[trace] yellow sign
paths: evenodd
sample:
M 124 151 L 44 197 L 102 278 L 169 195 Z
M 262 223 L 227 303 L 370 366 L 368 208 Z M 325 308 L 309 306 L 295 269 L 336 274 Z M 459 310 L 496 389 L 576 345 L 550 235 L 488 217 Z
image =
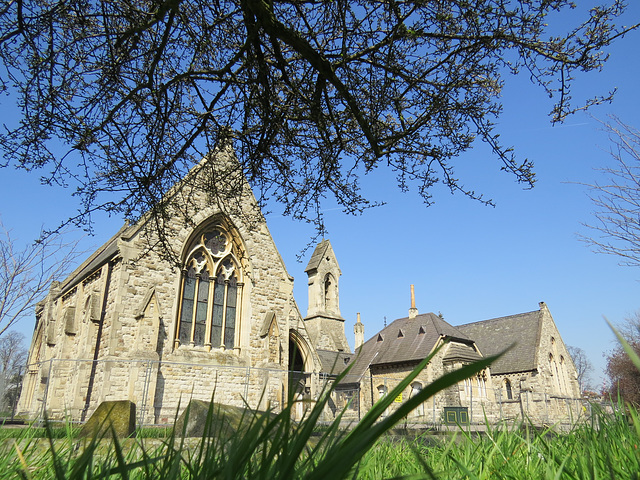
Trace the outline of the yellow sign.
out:
M 394 400 L 395 403 L 402 403 L 403 396 L 402 395 L 404 394 L 400 393 Z

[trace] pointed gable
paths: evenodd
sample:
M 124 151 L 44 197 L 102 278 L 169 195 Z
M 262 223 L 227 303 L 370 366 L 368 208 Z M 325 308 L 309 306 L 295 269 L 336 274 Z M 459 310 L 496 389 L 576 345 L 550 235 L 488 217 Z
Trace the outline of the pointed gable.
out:
M 403 363 L 413 363 L 421 361 L 430 354 L 441 338 L 449 338 L 471 346 L 474 342 L 464 333 L 433 313 L 419 314 L 413 318 L 404 318 L 396 320 L 365 342 L 356 354 L 353 367 L 344 383 L 354 382 L 365 373 L 369 366 L 379 366 Z M 476 360 L 480 358 L 473 350 L 466 354 Z M 403 336 L 397 334 L 402 330 Z
M 503 374 L 519 372 L 532 371 L 537 368 L 536 354 L 539 343 L 542 316 L 539 310 L 525 313 L 497 318 L 458 326 L 457 328 L 475 341 L 482 354 L 486 356 L 495 355 L 504 351 L 512 345 L 514 346 L 491 365 L 491 374 Z
M 305 269 L 305 273 L 308 273 L 318 269 L 321 264 L 323 258 L 330 257 L 340 271 L 333 249 L 329 240 L 324 238 L 316 247 Z

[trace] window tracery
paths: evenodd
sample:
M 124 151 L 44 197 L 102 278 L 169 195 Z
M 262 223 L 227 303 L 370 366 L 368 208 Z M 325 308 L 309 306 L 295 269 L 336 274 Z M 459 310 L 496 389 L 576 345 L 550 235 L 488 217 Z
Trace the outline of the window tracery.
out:
M 215 348 L 231 349 L 238 345 L 236 339 L 239 315 L 238 308 L 242 290 L 241 271 L 237 257 L 237 248 L 227 230 L 218 223 L 207 228 L 192 241 L 183 270 L 176 340 L 176 347 L 180 345 L 203 346 L 208 349 Z
M 485 398 L 487 393 L 486 386 L 487 376 L 485 371 L 481 371 L 483 372 L 478 373 L 476 378 L 478 387 L 478 391 L 479 395 L 481 398 Z

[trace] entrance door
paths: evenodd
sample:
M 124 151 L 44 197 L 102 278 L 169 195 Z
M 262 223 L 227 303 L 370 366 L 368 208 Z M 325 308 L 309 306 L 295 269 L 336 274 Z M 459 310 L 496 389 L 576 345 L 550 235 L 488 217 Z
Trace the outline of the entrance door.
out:
M 299 345 L 291 335 L 289 340 L 288 393 L 288 400 L 292 405 L 292 413 L 294 418 L 298 420 L 302 418 L 304 411 L 304 399 L 307 395 L 305 368 L 304 358 Z

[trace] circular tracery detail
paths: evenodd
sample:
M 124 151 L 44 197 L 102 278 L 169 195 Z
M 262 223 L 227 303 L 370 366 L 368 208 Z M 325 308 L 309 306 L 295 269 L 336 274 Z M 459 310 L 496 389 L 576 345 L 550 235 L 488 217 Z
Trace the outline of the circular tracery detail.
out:
M 231 243 L 226 233 L 219 228 L 213 228 L 202 235 L 201 241 L 210 254 L 216 257 L 220 257 L 227 253 L 230 249 Z
M 222 275 L 226 281 L 231 277 L 236 270 L 236 267 L 233 252 L 233 243 L 229 234 L 218 224 L 208 228 L 204 233 L 199 235 L 191 245 L 190 249 L 190 253 L 185 264 L 187 269 L 192 268 L 196 274 L 200 274 L 206 267 L 209 271 L 209 276 L 212 272 L 216 272 L 216 276 Z

